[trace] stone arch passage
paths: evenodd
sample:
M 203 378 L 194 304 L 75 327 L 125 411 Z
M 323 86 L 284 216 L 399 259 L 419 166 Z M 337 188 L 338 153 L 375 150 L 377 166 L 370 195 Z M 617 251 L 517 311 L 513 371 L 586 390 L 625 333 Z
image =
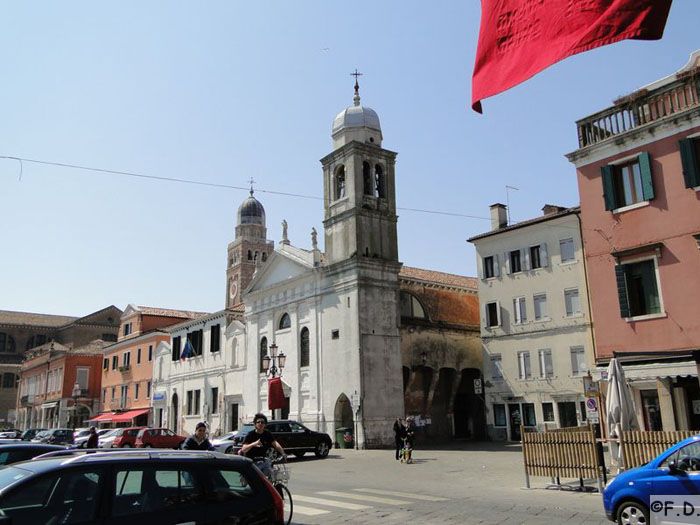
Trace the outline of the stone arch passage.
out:
M 338 398 L 335 404 L 334 417 L 335 429 L 343 427 L 352 429 L 353 436 L 354 434 L 354 421 L 352 407 L 350 401 L 347 396 L 343 392 Z
M 452 423 L 450 409 L 452 394 L 457 374 L 457 370 L 453 368 L 440 368 L 437 383 L 430 411 L 431 418 L 432 422 L 430 430 L 431 435 L 443 439 L 448 439 L 452 437 L 453 433 Z
M 476 440 L 481 440 L 485 438 L 485 417 L 483 389 L 483 380 L 480 370 L 470 368 L 461 370 L 461 376 L 459 385 L 455 394 L 453 407 L 454 419 L 454 427 L 455 437 Z M 476 393 L 475 388 L 475 379 L 481 382 L 481 393 Z

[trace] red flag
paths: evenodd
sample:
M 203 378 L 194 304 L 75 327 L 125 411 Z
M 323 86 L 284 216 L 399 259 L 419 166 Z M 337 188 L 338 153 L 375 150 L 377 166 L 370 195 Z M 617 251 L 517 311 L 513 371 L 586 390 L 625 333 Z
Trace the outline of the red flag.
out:
M 506 90 L 524 81 L 553 64 L 569 56 L 598 47 L 626 39 L 652 40 L 661 39 L 672 0 L 482 0 L 481 26 L 472 83 L 472 108 L 481 114 L 481 100 Z
M 268 380 L 268 408 L 271 410 L 277 409 L 281 409 L 285 407 L 285 398 L 281 378 L 277 377 Z

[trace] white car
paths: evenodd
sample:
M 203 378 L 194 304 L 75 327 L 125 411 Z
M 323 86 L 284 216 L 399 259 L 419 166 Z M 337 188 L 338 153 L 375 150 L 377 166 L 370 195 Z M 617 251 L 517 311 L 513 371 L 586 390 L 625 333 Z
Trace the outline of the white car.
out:
M 233 439 L 238 433 L 238 431 L 234 431 L 223 435 L 218 438 L 211 440 L 212 445 L 217 452 L 226 453 L 231 453 L 234 444 Z
M 118 428 L 119 429 L 110 429 L 99 438 L 98 444 L 98 448 L 111 448 L 114 440 L 117 436 L 121 434 L 122 429 Z
M 89 438 L 89 429 L 86 431 L 80 431 L 78 435 L 74 435 L 74 448 L 84 448 L 86 445 Z M 115 429 L 98 429 L 97 432 L 98 438 L 113 430 Z

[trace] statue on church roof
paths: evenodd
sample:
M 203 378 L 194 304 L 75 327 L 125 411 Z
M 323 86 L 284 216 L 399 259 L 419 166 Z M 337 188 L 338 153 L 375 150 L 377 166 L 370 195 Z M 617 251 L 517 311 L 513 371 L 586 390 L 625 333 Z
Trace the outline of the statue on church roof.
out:
M 318 249 L 317 234 L 315 227 L 312 227 L 311 235 L 312 243 L 312 247 L 313 251 Z
M 289 244 L 288 233 L 288 226 L 287 222 L 284 218 L 282 221 L 282 239 L 281 243 L 285 244 Z

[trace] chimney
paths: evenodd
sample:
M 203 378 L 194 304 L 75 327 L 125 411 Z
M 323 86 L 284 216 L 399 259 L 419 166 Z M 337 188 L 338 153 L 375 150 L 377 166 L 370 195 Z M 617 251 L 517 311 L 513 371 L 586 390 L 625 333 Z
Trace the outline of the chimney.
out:
M 506 227 L 508 224 L 506 206 L 500 203 L 495 203 L 490 206 L 491 226 L 492 230 L 495 230 Z
M 545 204 L 542 209 L 543 215 L 547 216 L 548 215 L 555 214 L 566 210 L 568 208 L 564 207 L 558 206 L 557 205 Z

